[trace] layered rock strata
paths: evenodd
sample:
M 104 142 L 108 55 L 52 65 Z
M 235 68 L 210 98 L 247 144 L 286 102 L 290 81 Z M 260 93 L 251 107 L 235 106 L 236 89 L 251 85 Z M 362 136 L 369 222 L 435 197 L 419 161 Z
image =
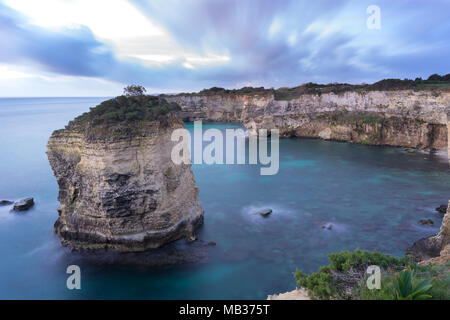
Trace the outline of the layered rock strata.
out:
M 171 160 L 171 151 L 174 144 L 171 140 L 172 131 L 178 128 L 184 128 L 183 122 L 173 113 L 150 120 L 130 123 L 126 125 L 119 124 L 113 133 L 103 128 L 93 130 L 92 121 L 83 120 L 72 122 L 63 130 L 55 131 L 49 140 L 47 147 L 48 158 L 59 186 L 58 199 L 61 205 L 58 209 L 59 217 L 54 226 L 55 232 L 60 236 L 62 244 L 76 250 L 109 249 L 126 252 L 136 252 L 158 247 L 181 238 L 195 239 L 194 230 L 203 223 L 203 210 L 198 198 L 198 191 L 190 165 L 185 164 L 175 165 Z M 133 130 L 127 130 L 127 125 L 132 126 Z
M 340 93 L 304 94 L 297 98 L 289 100 L 276 100 L 272 93 L 246 94 L 178 95 L 165 97 L 170 101 L 178 102 L 182 109 L 180 116 L 186 121 L 200 120 L 216 122 L 242 122 L 252 134 L 263 128 L 267 129 L 278 128 L 282 137 L 307 137 L 381 145 L 399 146 L 435 150 L 448 150 L 448 138 L 447 115 L 450 111 L 450 90 L 425 90 L 415 91 L 411 90 L 383 91 L 351 91 Z

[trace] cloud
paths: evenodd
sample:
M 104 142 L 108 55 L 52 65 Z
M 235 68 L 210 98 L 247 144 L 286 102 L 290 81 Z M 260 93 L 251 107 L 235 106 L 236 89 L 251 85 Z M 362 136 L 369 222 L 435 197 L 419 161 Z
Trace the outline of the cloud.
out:
M 306 81 L 345 81 L 349 82 L 374 81 L 384 77 L 424 76 L 434 72 L 449 73 L 450 63 L 446 57 L 450 52 L 450 22 L 445 14 L 450 8 L 450 3 L 443 1 L 426 3 L 421 1 L 379 1 L 382 19 L 382 30 L 369 30 L 366 26 L 367 15 L 366 8 L 372 3 L 368 1 L 277 1 L 256 0 L 242 1 L 227 0 L 186 2 L 181 0 L 169 1 L 156 0 L 150 1 L 137 0 L 132 1 L 145 12 L 151 20 L 161 24 L 179 44 L 200 54 L 212 50 L 229 55 L 232 65 L 223 71 L 225 79 L 219 71 L 216 82 L 231 80 L 257 82 L 270 86 L 280 84 L 293 85 Z
M 139 83 L 159 91 L 197 90 L 212 86 L 237 87 L 244 85 L 293 86 L 307 81 L 324 82 L 370 82 L 389 77 L 425 77 L 432 73 L 450 73 L 450 67 L 450 23 L 446 14 L 450 9 L 450 3 L 443 1 L 378 1 L 382 18 L 380 30 L 369 30 L 366 26 L 366 8 L 373 2 L 356 0 L 331 1 L 211 0 L 186 1 L 182 0 L 129 0 L 131 4 L 159 31 L 154 36 L 138 34 L 126 40 L 101 38 L 97 32 L 101 23 L 54 28 L 48 28 L 33 24 L 30 18 L 0 3 L 0 36 L 3 42 L 0 51 L 0 62 L 32 66 L 47 72 L 75 77 L 92 77 L 120 83 Z M 98 12 L 99 23 L 107 12 Z M 145 25 L 145 21 L 140 18 L 140 25 Z
M 114 64 L 114 58 L 110 49 L 104 44 L 97 41 L 88 28 L 82 26 L 72 29 L 64 29 L 56 31 L 51 31 L 38 27 L 29 25 L 25 19 L 15 12 L 0 4 L 0 36 L 4 44 L 0 50 L 0 61 L 5 62 L 21 64 L 30 64 L 39 66 L 45 70 L 60 74 L 82 76 L 102 76 L 109 65 Z

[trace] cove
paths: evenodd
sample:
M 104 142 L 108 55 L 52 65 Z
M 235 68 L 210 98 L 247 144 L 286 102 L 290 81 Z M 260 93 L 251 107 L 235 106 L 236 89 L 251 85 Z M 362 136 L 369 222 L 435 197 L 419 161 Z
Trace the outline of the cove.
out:
M 35 207 L 25 214 L 13 214 L 8 207 L 0 207 L 0 298 L 111 299 L 116 298 L 171 299 L 264 299 L 271 294 L 295 289 L 295 280 L 292 274 L 296 268 L 311 272 L 328 263 L 327 254 L 345 249 L 352 250 L 358 247 L 403 257 L 405 249 L 418 239 L 438 233 L 441 218 L 433 209 L 449 200 L 450 174 L 447 161 L 432 155 L 406 152 L 400 148 L 378 147 L 309 139 L 280 139 L 280 171 L 274 176 L 261 176 L 257 165 L 192 165 L 205 213 L 205 225 L 199 230 L 198 239 L 217 242 L 216 246 L 209 248 L 207 262 L 152 268 L 85 263 L 59 244 L 59 240 L 53 233 L 53 224 L 57 217 L 57 186 L 45 154 L 45 146 L 52 131 L 63 127 L 67 122 L 105 99 L 101 98 L 57 98 L 51 99 L 0 99 L 0 136 L 8 138 L 0 139 L 0 197 L 12 200 L 28 196 L 35 197 Z M 82 274 L 81 291 L 66 289 L 67 265 L 79 264 Z M 204 124 L 204 129 L 215 128 L 223 131 L 229 128 L 241 128 L 240 124 Z M 261 207 L 272 207 L 273 212 L 267 219 L 250 213 Z M 434 226 L 419 226 L 418 219 L 433 219 Z M 330 230 L 320 228 L 324 223 L 331 223 L 335 226 Z M 193 130 L 193 123 L 186 123 L 188 130 Z

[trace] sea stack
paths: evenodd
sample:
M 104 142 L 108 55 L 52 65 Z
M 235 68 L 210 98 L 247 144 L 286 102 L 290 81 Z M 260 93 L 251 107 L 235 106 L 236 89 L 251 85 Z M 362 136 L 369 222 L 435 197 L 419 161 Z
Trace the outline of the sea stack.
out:
M 138 96 L 121 96 L 104 102 L 69 123 L 65 129 L 55 131 L 50 138 L 47 147 L 48 158 L 59 186 L 58 199 L 61 205 L 58 209 L 59 216 L 53 229 L 61 238 L 62 244 L 76 250 L 88 250 L 109 249 L 125 252 L 136 252 L 159 247 L 182 238 L 191 239 L 195 237 L 194 230 L 203 223 L 203 210 L 198 198 L 198 189 L 195 185 L 195 180 L 189 164 L 175 165 L 171 159 L 172 146 L 178 142 L 171 142 L 171 135 L 174 129 L 184 128 L 184 123 L 173 113 L 180 107 L 176 104 L 157 97 L 140 95 Z

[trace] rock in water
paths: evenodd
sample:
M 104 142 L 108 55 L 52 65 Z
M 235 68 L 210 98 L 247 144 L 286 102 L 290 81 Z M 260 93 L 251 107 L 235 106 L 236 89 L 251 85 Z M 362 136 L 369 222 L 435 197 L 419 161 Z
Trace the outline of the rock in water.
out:
M 16 211 L 25 211 L 27 210 L 34 205 L 34 199 L 32 198 L 26 198 L 14 203 L 13 210 Z
M 323 224 L 321 228 L 329 230 L 331 230 L 333 226 L 331 223 L 328 223 L 324 225 Z
M 447 205 L 442 205 L 438 207 L 437 206 L 436 211 L 437 211 L 444 214 L 447 212 Z
M 254 212 L 254 214 L 258 214 L 264 217 L 265 217 L 269 216 L 272 212 L 272 209 L 268 208 L 263 208 L 265 209 L 261 209 Z
M 419 224 L 426 225 L 432 225 L 434 224 L 433 220 L 429 219 L 421 219 L 420 221 L 419 219 Z
M 198 191 L 190 164 L 175 165 L 171 159 L 172 147 L 179 142 L 171 142 L 171 135 L 174 129 L 184 128 L 184 124 L 172 111 L 179 106 L 157 97 L 147 96 L 138 96 L 126 97 L 122 96 L 104 102 L 69 123 L 64 130 L 56 130 L 50 138 L 47 147 L 47 155 L 59 186 L 59 216 L 54 227 L 56 233 L 60 236 L 63 245 L 79 250 L 111 249 L 124 252 L 136 252 L 159 247 L 176 240 L 183 238 L 191 240 L 195 238 L 194 230 L 203 223 L 203 210 L 198 198 Z
M 13 204 L 13 202 L 8 200 L 1 200 L 0 202 L 0 206 L 8 205 Z

